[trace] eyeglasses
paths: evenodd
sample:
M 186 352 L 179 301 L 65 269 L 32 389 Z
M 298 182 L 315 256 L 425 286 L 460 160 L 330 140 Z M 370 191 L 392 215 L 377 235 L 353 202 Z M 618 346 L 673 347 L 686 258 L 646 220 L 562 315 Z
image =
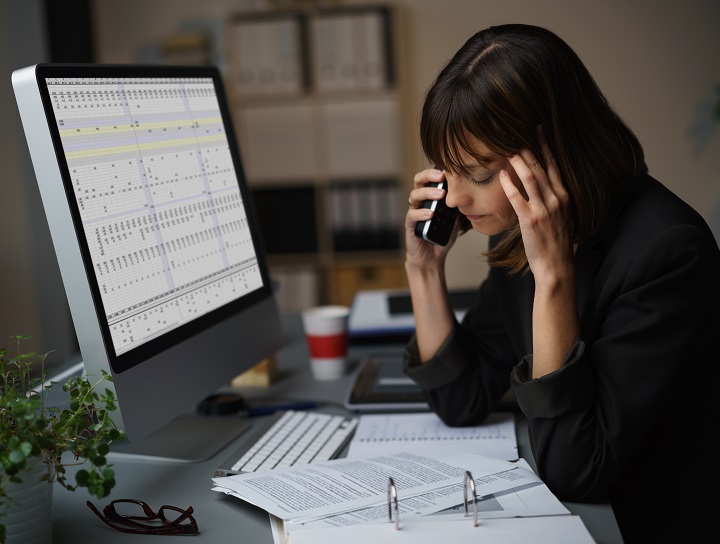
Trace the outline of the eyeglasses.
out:
M 101 520 L 114 529 L 128 533 L 164 535 L 197 535 L 199 531 L 196 521 L 192 516 L 193 508 L 182 509 L 174 506 L 162 505 L 156 514 L 144 501 L 132 499 L 119 499 L 113 501 L 104 508 L 102 513 L 88 500 L 87 505 Z

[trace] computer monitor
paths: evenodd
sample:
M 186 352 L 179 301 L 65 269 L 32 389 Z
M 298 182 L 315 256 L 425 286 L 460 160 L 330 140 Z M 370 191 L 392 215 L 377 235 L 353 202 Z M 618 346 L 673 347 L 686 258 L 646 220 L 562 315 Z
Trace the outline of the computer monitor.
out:
M 278 349 L 282 343 L 281 323 L 272 292 L 257 221 L 252 207 L 219 71 L 213 67 L 195 67 L 41 64 L 14 71 L 12 81 L 86 371 L 99 376 L 102 369 L 112 375 L 120 412 L 113 417 L 136 444 L 175 418 L 192 411 L 197 402 Z M 221 426 L 231 434 L 241 427 L 227 420 Z M 184 442 L 195 440 L 183 421 Z

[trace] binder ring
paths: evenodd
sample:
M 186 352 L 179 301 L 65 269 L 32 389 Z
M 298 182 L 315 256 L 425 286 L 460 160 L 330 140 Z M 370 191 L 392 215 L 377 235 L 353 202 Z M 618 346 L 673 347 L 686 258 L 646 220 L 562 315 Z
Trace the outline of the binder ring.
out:
M 392 514 L 394 509 L 395 515 L 395 530 L 399 530 L 399 512 L 397 494 L 396 487 L 393 478 L 389 476 L 387 497 L 388 511 L 389 522 L 392 523 L 393 521 L 393 516 Z
M 466 471 L 464 476 L 463 487 L 464 504 L 465 516 L 468 517 L 468 482 L 469 482 L 473 497 L 473 526 L 475 527 L 479 526 L 478 520 L 476 488 L 474 480 L 472 475 L 470 471 Z

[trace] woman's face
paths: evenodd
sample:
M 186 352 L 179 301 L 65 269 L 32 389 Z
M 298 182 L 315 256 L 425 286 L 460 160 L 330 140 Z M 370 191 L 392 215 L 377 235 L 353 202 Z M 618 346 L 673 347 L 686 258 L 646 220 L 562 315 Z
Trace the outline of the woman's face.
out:
M 492 152 L 480 140 L 475 140 L 472 150 L 478 152 L 483 156 L 488 156 L 493 158 L 490 164 L 482 165 L 470 155 L 463 152 L 462 159 L 469 174 L 455 174 L 445 171 L 448 187 L 446 199 L 448 206 L 457 208 L 470 222 L 474 230 L 486 235 L 494 235 L 505 231 L 517 223 L 517 217 L 499 181 L 499 174 L 502 169 L 508 172 L 516 186 L 525 195 L 524 189 L 515 171 L 511 166 L 507 157 Z

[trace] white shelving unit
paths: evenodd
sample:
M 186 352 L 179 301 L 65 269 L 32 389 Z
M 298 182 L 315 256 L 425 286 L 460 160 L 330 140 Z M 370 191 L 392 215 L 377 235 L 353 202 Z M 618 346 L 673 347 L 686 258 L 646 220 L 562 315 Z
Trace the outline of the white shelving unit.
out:
M 238 13 L 228 16 L 226 31 L 226 80 L 246 172 L 265 236 L 272 277 L 279 283 L 278 299 L 282 308 L 293 311 L 317 303 L 350 303 L 356 289 L 404 287 L 401 195 L 405 170 L 402 136 L 402 110 L 394 56 L 393 10 L 389 5 L 324 9 Z

